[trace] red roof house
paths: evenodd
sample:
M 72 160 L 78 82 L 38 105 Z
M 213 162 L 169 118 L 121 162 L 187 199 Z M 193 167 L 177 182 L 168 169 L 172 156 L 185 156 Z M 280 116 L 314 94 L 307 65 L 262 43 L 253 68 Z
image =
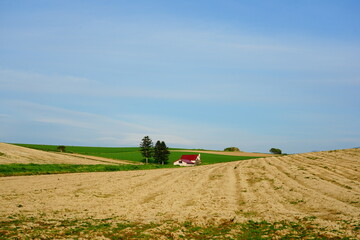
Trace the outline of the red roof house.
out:
M 185 166 L 193 166 L 197 165 L 201 163 L 200 154 L 197 154 L 193 155 L 182 155 L 181 158 L 174 162 L 174 165 Z

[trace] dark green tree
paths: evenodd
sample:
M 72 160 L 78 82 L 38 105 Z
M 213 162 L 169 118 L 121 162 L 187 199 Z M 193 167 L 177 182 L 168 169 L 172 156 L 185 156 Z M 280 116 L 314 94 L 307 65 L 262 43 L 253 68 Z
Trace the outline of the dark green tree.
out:
M 158 140 L 155 145 L 154 150 L 154 155 L 153 155 L 156 162 L 159 164 L 161 163 L 161 157 L 162 159 L 161 153 L 162 155 L 161 150 L 161 142 Z
M 161 141 L 157 141 L 155 145 L 154 152 L 154 157 L 155 161 L 159 164 L 163 164 L 163 165 L 168 163 L 169 157 L 170 152 L 164 141 L 160 142 Z
M 164 141 L 161 142 L 162 157 L 161 161 L 162 165 L 167 164 L 169 159 L 170 152 Z
M 59 147 L 58 145 L 57 150 L 61 152 L 65 152 L 65 149 L 66 147 L 62 145 L 60 146 Z
M 229 148 L 225 148 L 224 151 L 235 152 L 241 151 L 238 149 L 240 148 L 234 147 L 227 147 Z
M 276 148 L 271 148 L 269 151 L 270 153 L 275 154 L 282 154 L 282 151 L 280 149 Z
M 140 151 L 143 157 L 144 157 L 145 163 L 149 163 L 149 159 L 153 156 L 154 149 L 153 148 L 153 143 L 149 136 L 145 136 L 142 140 L 140 144 Z

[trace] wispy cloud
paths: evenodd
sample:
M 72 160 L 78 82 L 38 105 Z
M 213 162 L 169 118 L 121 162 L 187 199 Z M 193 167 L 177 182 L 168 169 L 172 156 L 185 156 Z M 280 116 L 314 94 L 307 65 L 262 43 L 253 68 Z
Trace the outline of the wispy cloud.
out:
M 148 128 L 141 125 L 115 119 L 109 118 L 105 116 L 86 112 L 69 110 L 67 109 L 40 104 L 30 102 L 18 101 L 8 101 L 7 103 L 13 107 L 17 110 L 18 114 L 26 114 L 29 119 L 34 121 L 52 123 L 71 126 L 85 128 L 94 128 L 99 126 L 92 125 L 95 123 L 102 123 L 104 122 L 111 123 L 129 128 L 137 129 L 143 131 L 151 131 L 151 128 Z
M 29 92 L 46 94 L 61 93 L 72 93 L 81 94 L 85 89 L 89 90 L 90 86 L 98 84 L 96 81 L 91 81 L 91 80 L 79 77 L 68 76 L 58 75 L 48 75 L 37 73 L 33 73 L 16 70 L 12 70 L 4 69 L 0 68 L 0 87 L 4 90 L 18 92 Z
M 194 99 L 200 99 L 206 96 L 200 94 L 184 95 L 183 90 L 175 89 L 171 86 L 167 86 L 160 88 L 150 86 L 143 88 L 136 83 L 132 84 L 125 80 L 123 85 L 120 83 L 113 83 L 104 79 L 102 81 L 92 80 L 86 78 L 62 75 L 48 75 L 36 73 L 32 73 L 20 71 L 0 69 L 0 84 L 1 90 L 5 92 L 19 94 L 24 93 L 31 94 L 52 95 L 68 95 L 75 96 L 110 97 L 146 98 L 159 99 L 181 99 L 185 100 Z
M 155 122 L 149 118 L 146 125 L 140 123 L 142 119 L 148 117 L 139 115 L 137 120 L 133 122 L 91 113 L 75 111 L 65 109 L 36 103 L 19 101 L 0 102 L 8 107 L 8 109 L 12 109 L 12 117 L 16 119 L 22 119 L 21 122 L 14 122 L 13 124 L 19 124 L 28 125 L 32 123 L 43 125 L 44 130 L 48 126 L 52 126 L 56 129 L 65 129 L 65 132 L 74 131 L 69 137 L 74 136 L 74 141 L 77 139 L 84 144 L 93 144 L 95 142 L 101 145 L 113 146 L 118 144 L 128 146 L 137 145 L 143 136 L 148 135 L 152 136 L 155 140 L 159 139 L 166 140 L 169 144 L 190 146 L 193 143 L 191 138 L 186 138 L 186 134 L 181 134 L 169 126 L 178 123 L 167 124 L 163 124 L 167 121 Z M 39 133 L 37 129 L 27 129 L 27 132 L 14 132 L 13 135 L 21 137 L 22 134 L 29 135 L 43 135 L 45 142 L 47 133 L 53 135 L 53 132 Z
M 349 87 L 353 86 L 358 87 L 360 83 L 357 78 L 342 78 L 334 76 L 329 78 L 319 77 L 305 77 L 297 76 L 289 79 L 288 76 L 279 76 L 277 77 L 251 73 L 194 74 L 194 76 L 164 76 L 157 80 L 153 81 L 153 85 L 140 81 L 133 83 L 123 80 L 124 84 L 104 79 L 101 81 L 79 77 L 63 75 L 50 75 L 3 69 L 0 69 L 0 87 L 2 92 L 6 93 L 9 99 L 23 98 L 29 95 L 31 99 L 33 96 L 47 98 L 72 99 L 76 102 L 78 97 L 91 98 L 146 99 L 158 99 L 189 102 L 189 101 L 212 102 L 220 102 L 231 103 L 236 102 L 253 104 L 286 103 L 311 103 L 321 100 L 321 92 L 316 96 L 317 100 L 312 97 L 314 91 L 307 91 L 310 89 L 317 88 L 322 89 L 327 86 L 335 88 L 340 86 Z M 327 101 L 331 102 L 333 98 L 326 97 Z
M 12 139 L 20 139 L 24 136 L 33 136 L 39 142 L 47 143 L 47 139 L 51 139 L 52 143 L 59 144 L 66 139 L 66 144 L 70 144 L 112 146 L 137 146 L 144 135 L 149 135 L 154 141 L 163 140 L 170 146 L 179 147 L 188 147 L 193 148 L 207 146 L 217 149 L 221 148 L 235 141 L 245 141 L 246 135 L 248 140 L 251 134 L 243 135 L 240 140 L 234 133 L 233 137 L 229 136 L 226 129 L 206 123 L 189 123 L 180 119 L 176 120 L 176 116 L 168 118 L 162 116 L 148 115 L 140 115 L 109 117 L 92 113 L 75 111 L 36 103 L 20 101 L 8 101 L 4 102 L 0 102 L 1 105 L 6 106 L 6 110 L 11 109 L 12 118 L 17 120 L 7 124 L 6 128 L 13 129 L 17 128 L 22 131 L 11 132 Z M 29 128 L 25 129 L 21 126 L 35 125 L 39 126 L 35 129 Z M 44 130 L 39 132 L 38 127 L 42 129 L 49 129 L 48 131 Z M 2 136 L 6 139 L 10 136 Z M 62 134 L 68 133 L 67 137 Z M 229 129 L 229 132 L 234 131 Z

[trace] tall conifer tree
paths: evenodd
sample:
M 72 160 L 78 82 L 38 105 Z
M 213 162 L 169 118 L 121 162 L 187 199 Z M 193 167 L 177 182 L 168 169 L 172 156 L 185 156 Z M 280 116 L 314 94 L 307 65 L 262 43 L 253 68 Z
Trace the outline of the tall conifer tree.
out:
M 164 141 L 162 141 L 161 144 L 162 155 L 162 159 L 161 160 L 163 165 L 168 163 L 170 151 L 169 151 L 167 146 L 166 145 Z
M 158 140 L 155 145 L 154 150 L 154 157 L 155 161 L 159 164 L 161 163 L 162 156 L 160 155 L 162 155 L 161 150 L 161 142 Z
M 153 147 L 153 143 L 149 136 L 145 136 L 142 140 L 140 144 L 140 151 L 143 157 L 144 157 L 145 163 L 149 163 L 149 159 L 153 156 L 153 151 L 154 151 Z
M 170 153 L 167 146 L 166 145 L 164 141 L 160 142 L 161 141 L 157 141 L 155 145 L 154 152 L 154 157 L 155 161 L 159 164 L 163 164 L 163 165 L 168 163 L 169 155 Z

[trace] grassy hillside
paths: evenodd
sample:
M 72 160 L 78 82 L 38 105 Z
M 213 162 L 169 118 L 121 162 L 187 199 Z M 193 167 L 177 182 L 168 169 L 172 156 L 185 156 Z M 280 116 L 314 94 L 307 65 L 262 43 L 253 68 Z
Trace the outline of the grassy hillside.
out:
M 122 148 L 112 147 L 92 147 L 70 146 L 66 146 L 66 152 L 73 153 L 102 157 L 121 160 L 128 160 L 136 162 L 142 162 L 142 157 L 138 147 L 126 147 Z M 235 161 L 255 158 L 257 157 L 239 156 L 232 156 L 213 154 L 205 153 L 201 153 L 202 165 L 210 164 Z M 57 145 L 46 145 L 24 144 L 14 144 L 16 145 L 36 149 L 46 151 L 57 151 Z M 193 152 L 189 152 L 184 149 L 180 152 L 171 152 L 169 159 L 169 163 L 173 162 L 180 158 L 184 154 L 196 154 Z
M 73 153 L 85 154 L 92 155 L 90 154 L 107 153 L 132 152 L 137 151 L 140 149 L 136 147 L 96 147 L 76 146 L 66 146 L 66 152 Z M 57 152 L 58 150 L 57 149 L 58 145 L 49 145 L 29 144 L 14 144 L 14 145 L 26 147 L 45 151 L 52 151 Z
M 123 165 L 101 165 L 103 164 L 95 165 L 86 165 L 64 164 L 0 164 L 0 177 L 9 176 L 35 175 L 52 174 L 68 173 L 89 172 L 103 172 L 120 171 L 143 170 L 177 167 L 173 165 L 157 165 L 153 164 L 141 165 L 133 165 L 129 164 Z
M 178 159 L 184 154 L 195 154 L 193 149 L 189 150 L 183 149 L 171 149 L 173 150 L 169 156 L 169 163 L 165 165 L 152 164 L 140 165 L 116 165 L 118 164 L 110 165 L 82 165 L 81 163 L 75 164 L 44 164 L 26 163 L 0 164 L 0 176 L 28 175 L 45 174 L 71 173 L 80 172 L 100 172 L 117 171 L 140 170 L 177 167 L 171 164 Z M 138 147 L 126 147 L 122 148 L 108 147 L 92 147 L 70 146 L 66 146 L 65 152 L 69 153 L 80 154 L 101 157 L 118 160 L 129 160 L 137 163 L 143 160 Z M 240 156 L 233 156 L 205 153 L 201 153 L 202 165 L 250 159 L 256 157 Z M 58 152 L 57 145 L 16 144 L 15 144 L 14 145 L 45 151 Z M 149 162 L 152 163 L 153 160 Z

